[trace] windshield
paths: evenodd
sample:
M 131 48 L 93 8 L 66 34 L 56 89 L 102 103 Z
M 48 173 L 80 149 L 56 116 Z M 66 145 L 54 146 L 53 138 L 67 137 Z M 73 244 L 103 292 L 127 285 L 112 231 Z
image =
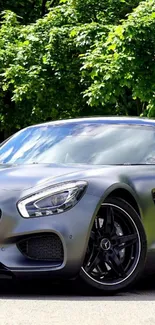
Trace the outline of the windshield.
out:
M 0 149 L 0 164 L 21 164 L 44 163 L 67 164 L 91 164 L 95 165 L 116 164 L 155 164 L 155 129 L 152 127 L 138 126 L 134 125 L 130 126 L 126 125 L 93 123 L 64 123 L 60 124 L 55 124 L 30 127 L 21 131 L 14 135 L 11 139 L 4 143 Z

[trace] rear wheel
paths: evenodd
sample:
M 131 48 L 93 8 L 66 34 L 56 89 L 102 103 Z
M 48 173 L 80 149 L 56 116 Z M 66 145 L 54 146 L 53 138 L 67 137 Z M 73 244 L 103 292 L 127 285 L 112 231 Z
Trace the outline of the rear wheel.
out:
M 115 292 L 127 287 L 135 282 L 142 271 L 144 267 L 147 250 L 146 238 L 144 229 L 141 221 L 135 210 L 125 201 L 119 198 L 110 198 L 105 202 L 103 203 L 96 218 L 93 226 L 91 232 L 86 255 L 83 266 L 81 270 L 81 276 L 83 280 L 93 287 L 110 292 Z

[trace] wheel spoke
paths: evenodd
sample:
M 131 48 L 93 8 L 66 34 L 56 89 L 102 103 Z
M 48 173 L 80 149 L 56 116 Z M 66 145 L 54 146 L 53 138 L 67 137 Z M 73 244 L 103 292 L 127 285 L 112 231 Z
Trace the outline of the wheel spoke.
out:
M 115 247 L 116 245 L 118 249 L 119 249 L 125 248 L 132 245 L 137 241 L 138 237 L 139 236 L 135 233 L 136 234 L 132 234 L 123 236 L 116 236 L 112 238 L 116 240 L 116 242 Z
M 109 259 L 108 263 L 109 265 L 116 274 L 122 277 L 125 277 L 126 275 L 126 274 L 122 265 L 121 261 L 118 257 L 114 250 L 113 250 L 112 254 L 108 256 L 108 261 Z
M 91 231 L 90 237 L 95 243 L 96 235 L 95 237 L 95 232 L 93 231 Z
M 104 221 L 104 232 L 107 234 L 111 234 L 113 232 L 114 228 L 114 212 L 112 207 L 110 206 L 108 206 L 106 210 L 106 215 Z
M 105 265 L 105 262 L 104 265 L 103 264 L 101 269 L 100 265 L 96 265 L 98 266 L 96 268 L 98 272 L 97 277 L 98 275 L 100 279 L 104 278 L 107 273 L 108 275 L 107 269 Z
M 84 269 L 89 273 L 91 273 L 94 269 L 99 263 L 100 261 L 100 256 L 99 258 L 100 253 L 98 251 L 97 255 L 96 255 L 92 258 L 91 258 L 87 264 L 86 268 Z

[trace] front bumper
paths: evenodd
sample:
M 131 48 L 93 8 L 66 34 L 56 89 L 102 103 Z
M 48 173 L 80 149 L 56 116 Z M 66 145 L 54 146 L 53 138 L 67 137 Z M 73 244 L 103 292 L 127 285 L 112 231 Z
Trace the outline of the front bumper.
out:
M 68 211 L 61 214 L 46 217 L 42 217 L 25 219 L 19 214 L 16 207 L 16 203 L 18 199 L 18 193 L 15 193 L 13 198 L 6 195 L 5 201 L 2 201 L 0 206 L 2 213 L 0 224 L 0 262 L 10 271 L 15 275 L 31 275 L 29 274 L 37 275 L 47 273 L 54 276 L 60 276 L 75 277 L 79 272 L 85 255 L 91 229 L 99 204 L 99 198 L 90 194 L 86 193 L 78 203 L 78 204 Z M 40 234 L 42 233 L 54 233 L 59 236 L 62 242 L 64 253 L 63 263 L 59 266 L 55 265 L 48 261 L 39 261 L 26 258 L 17 247 L 17 242 L 21 239 L 28 235 L 31 236 L 35 234 Z

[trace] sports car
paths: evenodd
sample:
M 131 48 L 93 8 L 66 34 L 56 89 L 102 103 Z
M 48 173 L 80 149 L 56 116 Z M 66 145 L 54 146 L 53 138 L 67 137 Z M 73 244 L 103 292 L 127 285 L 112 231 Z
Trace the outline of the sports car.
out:
M 4 275 L 38 277 L 39 276 L 68 279 L 80 278 L 88 285 L 106 292 L 115 292 L 126 288 L 137 280 L 144 268 L 146 259 L 150 253 L 155 252 L 155 121 L 147 119 L 115 117 L 85 118 L 55 121 L 27 127 L 13 135 L 0 146 L 0 274 Z

